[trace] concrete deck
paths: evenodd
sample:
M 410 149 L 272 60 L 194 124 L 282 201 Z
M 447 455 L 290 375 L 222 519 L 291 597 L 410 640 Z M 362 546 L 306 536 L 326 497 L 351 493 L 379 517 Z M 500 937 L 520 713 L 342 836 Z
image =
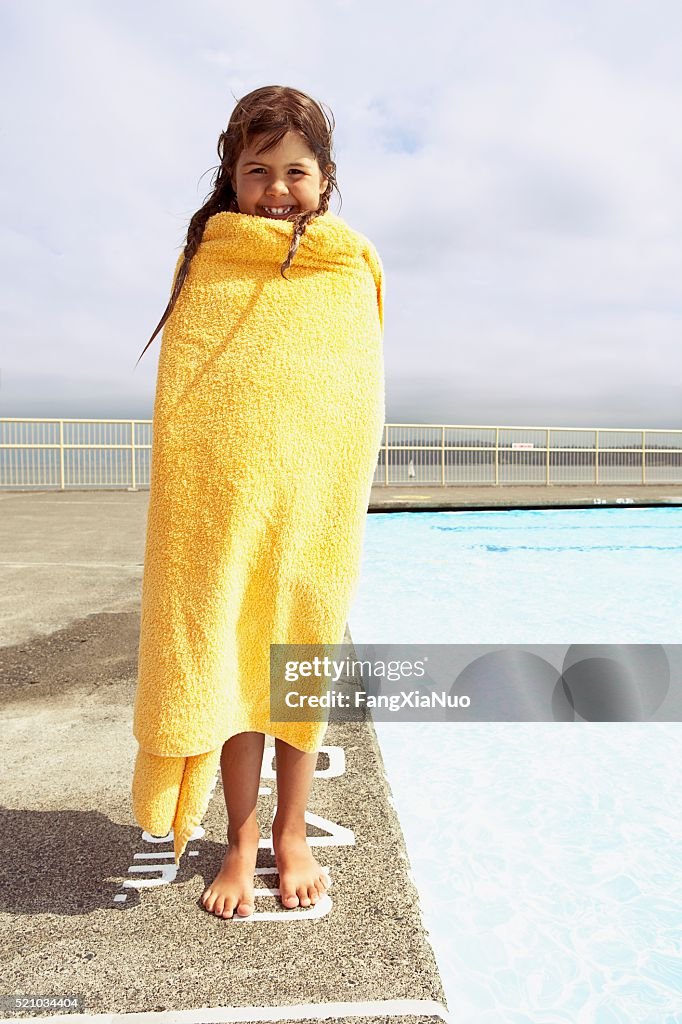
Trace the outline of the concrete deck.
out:
M 219 776 L 200 836 L 190 842 L 176 875 L 169 841 L 152 842 L 133 821 L 129 790 L 137 745 L 131 730 L 139 625 L 139 605 L 148 492 L 102 491 L 0 492 L 0 696 L 3 711 L 0 767 L 5 787 L 1 823 L 5 849 L 0 924 L 4 939 L 2 994 L 80 995 L 83 1013 L 0 1011 L 1 1018 L 79 1021 L 125 1022 L 134 1012 L 136 1024 L 247 1020 L 310 1020 L 430 1022 L 447 1019 L 443 990 L 410 875 L 402 832 L 394 811 L 373 726 L 368 721 L 330 723 L 311 793 L 309 840 L 327 839 L 314 851 L 333 879 L 328 902 L 311 910 L 284 911 L 276 896 L 264 891 L 277 886 L 277 875 L 256 875 L 256 911 L 266 916 L 242 921 L 220 920 L 204 911 L 199 896 L 217 871 L 225 846 L 226 814 Z M 259 868 L 274 864 L 268 842 L 276 792 L 268 740 L 258 813 L 263 837 Z

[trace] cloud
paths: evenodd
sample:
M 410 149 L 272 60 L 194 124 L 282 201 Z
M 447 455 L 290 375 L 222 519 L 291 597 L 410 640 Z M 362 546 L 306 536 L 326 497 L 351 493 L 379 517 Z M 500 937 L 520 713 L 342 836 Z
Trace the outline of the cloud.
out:
M 430 422 L 435 408 L 452 422 L 465 394 L 471 414 L 489 420 L 502 409 L 534 410 L 533 419 L 577 424 L 630 410 L 649 425 L 682 426 L 682 407 L 670 380 L 679 347 L 682 143 L 676 126 L 682 85 L 677 51 L 682 11 L 672 0 L 649 7 L 607 0 L 597 5 L 431 3 L 420 8 L 343 0 L 321 9 L 310 1 L 298 4 L 294 29 L 275 3 L 252 8 L 207 0 L 136 5 L 6 0 L 0 55 L 8 104 L 1 141 L 3 166 L 0 308 L 6 340 L 0 397 L 4 415 L 38 415 L 56 393 L 42 378 L 33 389 L 13 385 L 35 369 L 82 383 L 100 416 L 130 407 L 131 387 L 139 397 L 139 415 L 151 415 L 158 337 L 131 378 L 133 365 L 166 306 L 174 264 L 190 218 L 210 191 L 217 143 L 238 95 L 275 81 L 304 89 L 333 109 L 342 217 L 376 243 L 386 271 L 387 407 L 389 418 L 404 415 L 405 381 L 413 381 L 409 408 Z M 75 392 L 70 388 L 61 414 L 70 415 Z

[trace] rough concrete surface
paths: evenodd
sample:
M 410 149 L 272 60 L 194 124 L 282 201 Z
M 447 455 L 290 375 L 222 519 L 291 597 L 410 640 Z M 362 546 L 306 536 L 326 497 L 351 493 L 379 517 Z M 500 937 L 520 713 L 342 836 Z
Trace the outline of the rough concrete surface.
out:
M 130 788 L 137 745 L 131 731 L 139 626 L 139 601 L 148 492 L 7 492 L 0 495 L 0 571 L 2 575 L 0 690 L 3 711 L 0 762 L 4 795 L 0 810 L 5 849 L 0 920 L 4 945 L 2 994 L 81 995 L 86 1015 L 167 1012 L 161 1020 L 177 1020 L 172 1012 L 213 1007 L 283 1007 L 320 1003 L 320 1020 L 325 1004 L 350 1003 L 354 1009 L 336 1020 L 436 1021 L 444 1018 L 444 994 L 410 874 L 402 833 L 392 803 L 372 722 L 331 720 L 325 740 L 337 765 L 344 756 L 346 768 L 338 777 L 313 779 L 309 811 L 346 830 L 346 843 L 315 847 L 315 857 L 331 871 L 331 910 L 321 916 L 245 922 L 223 921 L 205 911 L 199 897 L 217 871 L 225 848 L 226 813 L 219 775 L 203 825 L 206 834 L 190 842 L 175 877 L 165 880 L 156 863 L 168 867 L 173 842 L 150 843 L 132 817 Z M 265 772 L 258 815 L 263 838 L 269 838 L 277 785 Z M 391 1008 L 385 1000 L 422 1000 L 425 1013 Z M 285 913 L 275 895 L 257 898 L 255 910 Z M 4 1019 L 52 1018 L 56 1011 L 12 1014 L 4 1009 Z M 271 848 L 260 849 L 258 867 L 274 865 Z M 257 875 L 256 888 L 277 886 L 277 876 Z M 329 835 L 328 829 L 309 824 L 308 837 Z M 323 750 L 317 762 L 321 774 L 331 762 Z M 135 889 L 129 882 L 160 882 Z M 264 763 L 273 757 L 270 737 Z M 144 863 L 146 872 L 129 871 Z

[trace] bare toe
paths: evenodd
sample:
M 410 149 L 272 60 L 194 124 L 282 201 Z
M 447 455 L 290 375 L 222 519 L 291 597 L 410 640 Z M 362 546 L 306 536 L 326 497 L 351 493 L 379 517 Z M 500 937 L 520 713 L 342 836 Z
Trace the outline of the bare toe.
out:
M 223 919 L 231 919 L 235 916 L 246 917 L 255 912 L 252 882 L 258 847 L 257 836 L 250 840 L 228 846 L 218 873 L 202 895 L 202 902 L 206 910 Z
M 300 905 L 303 909 L 313 906 L 323 897 L 326 890 L 327 873 L 323 871 L 313 856 L 304 834 L 284 829 L 277 831 L 273 823 L 273 843 L 277 867 L 280 879 L 280 900 L 287 909 Z

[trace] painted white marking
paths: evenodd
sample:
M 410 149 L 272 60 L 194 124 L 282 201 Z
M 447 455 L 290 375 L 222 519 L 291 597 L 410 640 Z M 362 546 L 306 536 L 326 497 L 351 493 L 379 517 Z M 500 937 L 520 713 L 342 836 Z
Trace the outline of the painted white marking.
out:
M 171 828 L 169 832 L 163 836 L 154 836 L 150 833 L 146 831 L 142 831 L 142 838 L 146 843 L 153 844 L 169 843 L 173 845 L 174 837 L 174 830 Z M 201 824 L 195 827 L 188 840 L 188 844 L 205 836 L 205 830 Z
M 149 844 L 156 845 L 163 843 L 172 843 L 174 838 L 172 829 L 164 836 L 154 836 L 146 830 L 142 832 L 142 837 L 143 841 Z
M 134 859 L 154 859 L 166 857 L 169 858 L 174 858 L 174 852 L 172 851 L 160 851 L 136 853 L 134 855 Z
M 118 506 L 125 507 L 123 499 L 119 501 L 113 500 L 86 500 L 81 501 L 46 499 L 40 502 L 41 505 L 48 504 L 69 505 L 67 504 L 79 505 L 87 508 L 93 505 L 97 505 Z M 15 497 L 31 497 L 44 492 L 36 491 L 30 492 L 21 492 L 7 493 L 1 496 L 4 498 Z M 126 491 L 132 491 L 132 488 L 126 488 Z
M 355 835 L 352 830 L 337 823 L 306 810 L 305 815 L 306 822 L 328 831 L 329 835 L 325 836 L 307 836 L 307 843 L 311 846 L 350 846 L 355 845 Z M 259 839 L 259 848 L 273 850 L 272 836 Z M 273 819 L 277 809 L 277 804 L 275 804 Z
M 346 769 L 344 748 L 337 746 L 322 746 L 319 751 L 327 753 L 329 761 L 328 768 L 314 771 L 313 778 L 329 778 L 338 777 L 344 774 Z M 275 779 L 276 775 L 273 764 L 276 751 L 276 747 L 265 747 L 264 752 L 261 773 L 261 778 Z
M 298 1004 L 264 1007 L 225 1007 L 201 1008 L 185 1010 L 149 1011 L 126 1013 L 83 1014 L 73 1013 L 39 1017 L 41 1024 L 250 1024 L 254 1022 L 276 1022 L 288 1020 L 331 1020 L 349 1017 L 377 1017 L 434 1016 L 448 1024 L 452 1022 L 446 1007 L 436 1001 L 415 999 L 395 999 L 358 1002 L 333 1002 Z M 4 1024 L 25 1024 L 26 1017 L 16 1018 L 3 1018 Z
M 174 854 L 172 849 L 168 850 L 155 850 L 151 852 L 134 853 L 134 860 L 153 860 L 154 863 L 133 865 L 128 868 L 128 874 L 143 873 L 148 875 L 157 871 L 159 876 L 137 880 L 126 879 L 122 884 L 122 888 L 133 888 L 139 890 L 169 884 L 177 877 L 178 867 L 174 862 Z M 149 845 L 156 846 L 173 842 L 173 830 L 171 829 L 167 836 L 155 837 L 146 831 L 141 832 L 143 841 Z M 194 830 L 188 842 L 201 838 L 206 834 L 203 826 L 199 825 Z M 127 899 L 127 895 L 117 895 L 113 899 L 123 902 Z M 162 858 L 167 858 L 173 863 L 165 864 L 158 863 Z M 197 856 L 199 851 L 189 851 L 190 856 Z
M 267 875 L 278 874 L 278 870 L 276 866 L 271 867 L 261 868 L 256 868 L 254 873 L 257 875 Z M 329 873 L 330 869 L 329 866 L 321 866 L 321 870 L 325 872 Z
M 148 888 L 169 884 L 177 877 L 178 867 L 173 863 L 167 865 L 155 864 L 134 866 L 128 867 L 128 873 L 147 873 L 155 871 L 159 873 L 159 878 L 149 878 L 138 882 L 131 880 L 125 880 L 122 886 L 139 889 Z
M 88 568 L 112 568 L 141 569 L 144 563 L 118 563 L 96 562 L 41 562 L 37 561 L 21 562 L 0 561 L 0 567 L 24 568 L 41 567 L 65 567 Z
M 227 922 L 234 922 L 245 923 L 265 921 L 288 922 L 294 919 L 307 920 L 312 918 L 317 919 L 324 917 L 332 910 L 333 902 L 327 893 L 315 905 L 308 907 L 299 907 L 274 911 L 255 911 L 251 915 L 245 916 L 233 915 Z M 280 895 L 280 888 L 264 888 L 255 889 L 255 898 Z
M 128 874 L 143 874 L 148 877 L 138 879 L 126 879 L 122 884 L 122 888 L 141 890 L 171 884 L 177 876 L 179 868 L 174 861 L 174 852 L 171 845 L 169 849 L 148 851 L 135 853 L 133 859 L 138 862 L 128 868 Z M 327 831 L 329 835 L 306 837 L 309 846 L 355 846 L 355 835 L 352 830 L 306 810 L 305 821 Z M 277 921 L 298 918 L 320 918 L 329 913 L 334 905 L 326 893 L 316 905 L 307 908 L 299 907 L 266 912 L 255 912 L 247 917 L 236 916 L 227 920 L 250 921 L 266 920 Z M 329 778 L 344 774 L 346 765 L 344 748 L 336 746 L 321 747 L 328 754 L 329 764 L 327 768 L 315 773 L 318 777 Z M 154 836 L 146 830 L 142 832 L 142 838 L 148 845 L 173 844 L 174 832 L 172 828 L 166 836 Z M 273 746 L 264 749 L 262 772 L 266 777 L 275 777 L 271 762 L 277 749 Z M 260 888 L 255 891 L 255 897 L 280 896 L 280 888 Z M 274 853 L 273 841 L 271 837 L 259 839 L 259 849 L 266 849 Z M 202 838 L 205 834 L 204 826 L 198 825 L 194 830 L 189 841 Z M 255 868 L 255 874 L 279 874 L 275 868 Z M 127 894 L 119 893 L 113 897 L 114 902 L 124 903 L 127 899 Z M 215 774 L 210 792 L 213 793 L 218 781 L 219 772 Z M 271 793 L 271 787 L 260 787 L 259 793 Z M 327 876 L 331 887 L 331 875 L 328 867 L 322 867 Z M 199 851 L 189 850 L 189 856 L 197 856 Z M 273 818 L 278 808 L 275 803 Z M 169 863 L 161 863 L 165 858 Z

